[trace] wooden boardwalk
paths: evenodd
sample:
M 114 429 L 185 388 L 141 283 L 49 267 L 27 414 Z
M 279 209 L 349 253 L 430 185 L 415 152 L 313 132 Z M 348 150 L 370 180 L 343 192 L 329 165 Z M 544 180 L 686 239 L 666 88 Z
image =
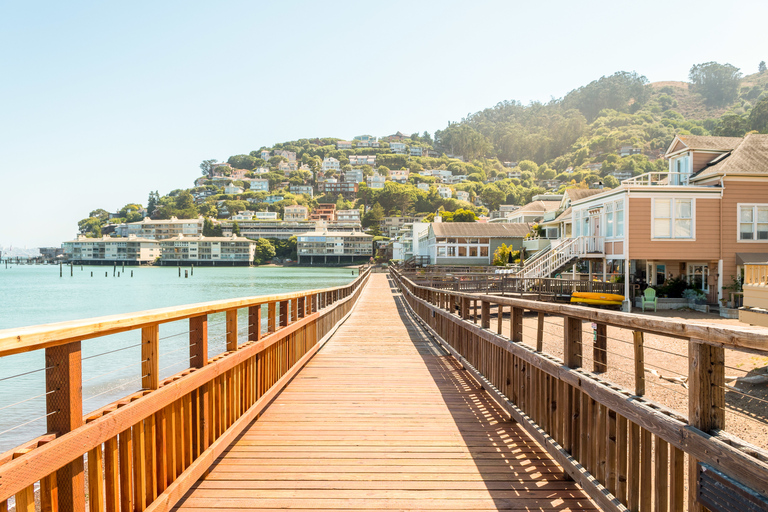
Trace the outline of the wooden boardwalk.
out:
M 350 318 L 264 413 L 237 440 L 178 504 L 176 510 L 206 509 L 211 510 L 441 510 L 594 510 L 598 509 L 574 483 L 567 480 L 561 468 L 517 424 L 510 422 L 494 401 L 407 315 L 401 297 L 393 290 L 386 274 L 374 274 Z

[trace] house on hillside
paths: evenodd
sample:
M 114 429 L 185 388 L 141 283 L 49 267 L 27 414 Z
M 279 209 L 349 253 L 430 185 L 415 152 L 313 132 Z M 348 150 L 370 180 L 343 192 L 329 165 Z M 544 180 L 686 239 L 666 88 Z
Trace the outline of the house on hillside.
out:
M 337 141 L 337 149 L 339 150 L 348 149 L 352 149 L 352 142 L 348 141 Z
M 391 143 L 390 144 L 390 148 L 393 153 L 400 154 L 405 154 L 406 150 L 406 144 L 402 142 L 393 142 Z
M 374 167 L 376 162 L 376 155 L 350 155 L 349 158 L 350 165 L 355 166 L 369 165 Z
M 542 220 L 546 213 L 557 210 L 562 200 L 562 196 L 556 195 L 538 195 L 533 197 L 531 202 L 513 211 L 508 212 L 503 219 L 508 223 L 536 223 Z
M 502 244 L 517 250 L 521 248 L 524 237 L 530 232 L 530 226 L 526 224 L 479 223 L 473 222 L 457 223 L 432 222 L 427 233 L 426 251 L 430 258 L 430 263 L 438 265 L 490 265 L 495 251 Z
M 321 168 L 323 172 L 331 170 L 340 171 L 340 164 L 339 160 L 332 157 L 327 157 L 323 159 Z

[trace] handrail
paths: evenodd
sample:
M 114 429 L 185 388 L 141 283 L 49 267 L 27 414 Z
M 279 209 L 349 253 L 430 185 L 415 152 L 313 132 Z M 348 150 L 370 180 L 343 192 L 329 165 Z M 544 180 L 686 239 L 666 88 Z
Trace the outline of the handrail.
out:
M 638 315 L 479 294 L 441 290 L 416 284 L 395 270 L 390 271 L 409 306 L 439 340 L 522 427 L 526 429 L 605 510 L 645 509 L 684 510 L 686 480 L 688 488 L 688 510 L 699 510 L 699 504 L 710 506 L 707 495 L 700 492 L 701 483 L 713 474 L 723 482 L 719 497 L 728 504 L 729 492 L 742 496 L 751 489 L 764 496 L 755 498 L 764 507 L 768 506 L 768 452 L 727 433 L 725 421 L 725 348 L 768 356 L 768 330 L 741 329 L 734 327 L 684 323 Z M 681 370 L 687 373 L 688 417 L 645 398 L 645 385 L 644 334 L 658 334 L 687 340 L 689 367 Z M 634 341 L 634 391 L 625 390 L 599 376 L 621 360 L 608 360 L 606 326 L 630 330 Z M 543 353 L 541 338 L 545 320 L 549 315 L 563 319 L 562 358 Z M 523 330 L 523 312 L 537 312 L 539 320 L 535 350 L 522 343 L 529 332 Z M 594 346 L 592 373 L 581 366 L 589 344 Z M 583 336 L 583 321 L 592 322 L 596 335 L 590 344 Z M 491 318 L 498 320 L 498 327 L 491 330 Z M 686 453 L 690 463 L 683 464 Z
M 323 344 L 350 313 L 370 275 L 371 269 L 366 266 L 352 283 L 342 286 L 311 291 L 219 301 L 20 329 L 15 338 L 8 330 L 2 331 L 3 355 L 41 349 L 45 350 L 46 405 L 48 434 L 0 455 L 0 510 L 9 510 L 7 500 L 15 496 L 16 510 L 30 510 L 38 498 L 43 510 L 76 511 L 169 510 L 208 468 L 235 437 L 253 420 Z M 141 332 L 141 389 L 83 417 L 81 340 L 129 330 Z M 167 379 L 160 380 L 160 324 L 189 318 L 189 366 Z M 208 314 L 226 312 L 226 346 L 223 353 L 208 358 Z M 248 316 L 247 341 L 243 342 L 237 337 L 238 310 L 246 308 Z M 83 471 L 89 471 L 87 506 Z M 266 306 L 266 332 L 262 325 L 262 306 Z
M 655 171 L 653 172 L 645 173 L 622 181 L 621 185 L 654 186 L 674 186 L 687 185 L 691 175 L 688 173 L 673 172 L 665 171 Z

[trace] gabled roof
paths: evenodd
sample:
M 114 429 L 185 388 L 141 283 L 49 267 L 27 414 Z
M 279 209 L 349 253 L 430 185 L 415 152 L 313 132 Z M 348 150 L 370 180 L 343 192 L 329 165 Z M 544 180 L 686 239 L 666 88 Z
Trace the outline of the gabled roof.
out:
M 748 134 L 742 139 L 737 139 L 741 142 L 728 155 L 717 159 L 715 164 L 704 168 L 691 179 L 695 181 L 709 177 L 720 175 L 768 175 L 768 134 Z
M 558 200 L 554 201 L 545 201 L 539 200 L 527 204 L 511 213 L 514 214 L 511 216 L 516 216 L 521 213 L 545 213 L 551 211 L 557 210 L 559 208 L 561 201 Z
M 488 223 L 466 222 L 440 222 L 431 224 L 431 229 L 436 237 L 477 237 L 500 238 L 522 238 L 530 232 L 530 225 L 526 223 Z
M 572 188 L 565 190 L 564 195 L 567 195 L 571 202 L 572 202 L 603 192 L 603 190 L 599 189 L 586 189 Z
M 738 146 L 742 139 L 738 137 L 699 136 L 691 135 L 677 135 L 670 145 L 665 155 L 668 155 L 684 149 L 695 150 L 729 151 Z

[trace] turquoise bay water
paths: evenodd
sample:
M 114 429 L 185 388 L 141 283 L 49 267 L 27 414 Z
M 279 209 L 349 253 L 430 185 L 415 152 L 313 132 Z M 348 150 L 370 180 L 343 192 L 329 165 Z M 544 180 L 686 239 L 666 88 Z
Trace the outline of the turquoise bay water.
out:
M 357 276 L 357 270 L 339 268 L 223 267 L 194 267 L 194 274 L 184 279 L 185 268 L 169 267 L 119 267 L 120 277 L 113 277 L 113 267 L 81 266 L 63 268 L 63 277 L 59 277 L 59 267 L 51 265 L 11 265 L 6 269 L 4 263 L 0 268 L 0 329 L 12 329 L 18 327 L 139 311 L 222 299 L 275 294 L 345 285 Z M 44 351 L 38 351 L 0 358 L 0 453 L 45 432 L 45 412 Z M 140 330 L 87 340 L 82 343 L 84 412 L 92 411 L 140 388 Z M 188 367 L 188 321 L 163 324 L 160 328 L 160 359 L 161 379 Z M 209 315 L 209 356 L 222 352 L 225 344 L 224 314 Z M 238 324 L 239 339 L 244 342 L 247 331 L 247 316 L 241 311 Z

